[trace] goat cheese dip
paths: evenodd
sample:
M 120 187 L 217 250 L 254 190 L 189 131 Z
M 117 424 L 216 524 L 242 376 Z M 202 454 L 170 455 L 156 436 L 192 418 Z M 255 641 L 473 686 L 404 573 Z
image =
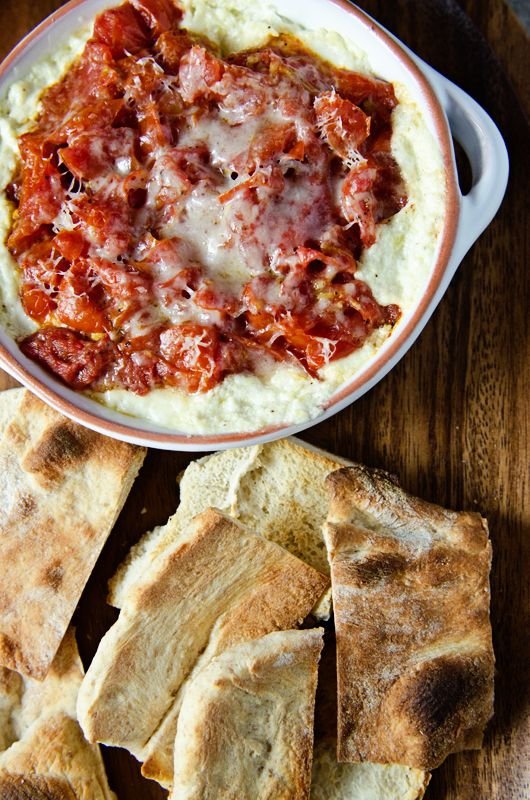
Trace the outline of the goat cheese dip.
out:
M 368 363 L 404 323 L 428 285 L 445 217 L 445 178 L 441 151 L 406 86 L 379 81 L 361 48 L 332 31 L 310 30 L 280 15 L 272 6 L 242 0 L 182 2 L 173 21 L 171 0 L 137 0 L 114 9 L 95 25 L 71 37 L 10 87 L 0 106 L 0 185 L 8 188 L 0 195 L 0 322 L 28 355 L 106 407 L 188 434 L 246 432 L 274 425 L 300 423 L 318 416 L 326 399 Z M 74 70 L 88 43 L 100 61 L 110 57 L 126 66 L 127 78 L 116 99 L 108 125 L 113 137 L 90 138 L 92 121 L 68 118 L 68 142 L 55 132 L 64 115 L 60 91 L 49 101 L 48 89 Z M 58 181 L 53 229 L 37 235 L 18 218 L 17 204 L 24 206 L 24 182 L 16 178 L 22 154 L 25 165 L 33 158 L 33 132 L 40 115 L 47 119 L 47 136 L 60 145 L 50 149 L 48 183 Z M 166 116 L 142 114 L 130 123 L 123 108 L 135 110 L 140 95 L 162 102 Z M 134 218 L 135 236 L 121 226 L 115 198 L 125 193 Z M 153 329 L 160 359 L 153 367 Z M 168 107 L 176 121 L 174 131 L 167 128 Z M 325 185 L 328 199 L 324 206 L 317 191 Z M 103 369 L 110 345 L 115 359 Z M 268 219 L 268 238 L 263 242 L 263 220 Z M 53 276 L 36 274 L 43 263 Z M 306 198 L 306 183 L 318 188 Z M 127 46 L 117 36 L 125 29 Z

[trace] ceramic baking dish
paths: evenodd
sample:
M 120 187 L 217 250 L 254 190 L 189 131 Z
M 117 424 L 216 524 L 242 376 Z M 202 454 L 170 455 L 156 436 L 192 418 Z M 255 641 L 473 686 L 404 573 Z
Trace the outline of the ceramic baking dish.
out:
M 207 435 L 185 435 L 108 409 L 63 385 L 22 354 L 13 340 L 0 328 L 0 365 L 45 401 L 69 417 L 90 428 L 120 439 L 159 448 L 192 451 L 210 450 L 263 442 L 297 433 L 335 414 L 360 397 L 385 376 L 413 344 L 441 299 L 463 257 L 495 215 L 503 198 L 508 178 L 508 157 L 501 135 L 489 116 L 472 98 L 425 63 L 357 7 L 344 0 L 273 0 L 270 4 L 284 16 L 310 27 L 339 31 L 343 37 L 361 43 L 377 75 L 389 80 L 403 82 L 423 109 L 428 125 L 440 144 L 444 160 L 447 196 L 447 210 L 440 246 L 427 288 L 407 322 L 378 351 L 372 360 L 328 400 L 319 416 L 297 425 L 285 425 L 243 434 Z M 43 57 L 60 41 L 90 21 L 100 10 L 119 4 L 114 0 L 72 0 L 48 18 L 17 46 L 0 67 L 0 97 L 10 84 L 25 74 L 33 63 Z M 460 143 L 468 157 L 472 171 L 472 188 L 464 197 L 459 190 L 452 137 Z

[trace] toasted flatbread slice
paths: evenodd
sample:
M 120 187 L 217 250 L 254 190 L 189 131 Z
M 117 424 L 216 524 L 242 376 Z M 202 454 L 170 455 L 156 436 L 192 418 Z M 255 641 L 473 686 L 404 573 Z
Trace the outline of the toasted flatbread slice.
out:
M 9 710 L 0 721 L 0 737 L 7 745 L 0 754 L 0 797 L 13 800 L 116 800 L 109 788 L 99 748 L 85 741 L 76 718 L 76 700 L 83 673 L 73 632 L 69 629 L 44 682 L 21 676 L 4 668 L 0 668 L 0 699 Z
M 82 686 L 78 702 L 79 718 L 87 739 L 128 748 L 140 761 L 153 757 L 150 743 L 168 717 L 172 721 L 163 738 L 170 751 L 163 756 L 157 753 L 149 775 L 170 786 L 173 771 L 172 758 L 181 688 L 196 666 L 201 666 L 236 643 L 257 638 L 273 630 L 292 628 L 301 622 L 330 583 L 328 579 L 278 546 L 250 532 L 217 510 L 210 509 L 197 516 L 172 550 L 168 550 L 128 592 L 118 620 L 102 640 Z
M 0 407 L 7 407 L 11 416 L 0 437 L 0 594 L 0 664 L 29 676 L 43 679 L 56 653 L 90 573 L 122 507 L 145 456 L 145 450 L 122 442 L 114 441 L 75 424 L 47 406 L 23 388 L 0 393 Z
M 328 501 L 323 479 L 332 471 L 349 463 L 340 457 L 329 454 L 294 438 L 289 438 L 262 445 L 234 449 L 214 454 L 192 462 L 180 477 L 180 506 L 167 525 L 146 535 L 131 553 L 110 584 L 109 603 L 120 608 L 128 586 L 133 584 L 167 548 L 173 547 L 180 534 L 194 516 L 209 507 L 215 507 L 237 519 L 251 530 L 278 544 L 323 574 L 330 574 L 322 528 L 327 513 Z M 330 603 L 329 598 L 319 606 L 318 615 L 321 619 L 329 617 Z
M 0 439 L 2 436 L 5 429 L 15 413 L 21 399 L 21 390 L 13 388 L 11 389 L 2 391 L 0 394 Z
M 275 632 L 258 639 L 235 646 L 210 662 L 187 687 L 183 700 L 175 743 L 175 781 L 170 800 L 308 800 L 310 788 L 315 696 L 318 662 L 323 643 L 321 629 Z
M 337 690 L 336 667 L 336 646 L 334 633 L 328 629 L 325 634 L 325 644 L 319 665 L 315 718 L 315 733 L 310 800 L 398 800 L 421 800 L 430 779 L 429 773 L 397 764 L 355 763 L 337 763 Z
M 489 613 L 489 577 L 491 554 L 486 522 L 476 513 L 454 513 L 407 495 L 387 474 L 357 466 L 333 472 L 327 480 L 331 501 L 325 534 L 330 556 L 337 642 L 338 680 L 338 760 L 403 764 L 425 770 L 436 768 L 450 753 L 480 746 L 483 728 L 493 713 L 494 660 Z

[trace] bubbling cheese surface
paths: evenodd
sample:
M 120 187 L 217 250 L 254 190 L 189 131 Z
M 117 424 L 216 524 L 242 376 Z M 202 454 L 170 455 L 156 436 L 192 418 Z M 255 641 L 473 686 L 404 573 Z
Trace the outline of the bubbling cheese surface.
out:
M 144 396 L 118 388 L 90 395 L 109 407 L 168 428 L 192 434 L 243 432 L 278 424 L 303 422 L 318 415 L 324 402 L 345 381 L 367 364 L 387 341 L 388 330 L 381 328 L 374 331 L 362 348 L 321 368 L 318 377 L 311 377 L 296 365 L 283 362 L 266 363 L 253 374 L 246 372 L 230 375 L 206 393 L 192 395 L 175 388 L 154 389 Z M 404 314 L 394 330 L 398 331 L 426 288 L 434 261 L 445 212 L 445 181 L 441 154 L 406 86 L 393 84 L 399 103 L 393 114 L 392 154 L 398 163 L 407 188 L 408 202 L 405 208 L 378 227 L 376 243 L 363 251 L 356 276 L 367 283 L 380 304 L 398 304 Z M 337 66 L 372 74 L 371 67 L 362 51 L 333 32 L 307 29 L 279 15 L 272 7 L 240 0 L 217 3 L 205 1 L 180 3 L 186 9 L 182 26 L 220 45 L 224 54 L 262 45 L 273 35 L 288 33 L 296 35 L 309 49 Z M 188 242 L 196 259 L 207 266 L 218 282 L 236 291 L 247 279 L 245 251 L 236 255 L 226 244 L 226 208 L 219 208 L 218 197 L 199 184 L 183 218 L 169 216 L 162 232 L 165 237 L 181 237 Z M 65 43 L 52 57 L 35 65 L 26 77 L 12 85 L 0 108 L 1 155 L 0 183 L 7 185 L 17 159 L 17 137 L 31 126 L 39 110 L 39 96 L 44 88 L 58 80 L 83 48 L 88 37 L 87 31 Z M 2 322 L 11 335 L 19 337 L 36 329 L 20 305 L 15 264 L 5 244 L 0 245 L 0 287 L 2 295 Z M 221 171 L 248 142 L 249 129 L 233 127 L 230 142 L 214 118 L 201 127 L 200 142 L 207 141 L 212 161 Z M 277 210 L 272 242 L 265 243 L 274 248 L 274 236 L 281 243 L 283 222 L 287 226 L 296 222 L 289 217 L 293 204 L 287 196 L 284 207 Z M 11 225 L 12 206 L 2 197 L 0 204 L 0 224 L 3 243 Z M 180 134 L 179 146 L 197 146 L 197 132 L 191 127 Z M 311 231 L 317 221 L 311 217 L 319 211 L 309 202 L 307 218 L 297 222 Z M 155 181 L 154 192 L 164 183 L 164 166 L 161 162 Z M 203 311 L 203 322 L 215 322 L 215 311 Z M 239 180 L 226 173 L 227 192 Z M 181 322 L 177 307 L 172 322 Z

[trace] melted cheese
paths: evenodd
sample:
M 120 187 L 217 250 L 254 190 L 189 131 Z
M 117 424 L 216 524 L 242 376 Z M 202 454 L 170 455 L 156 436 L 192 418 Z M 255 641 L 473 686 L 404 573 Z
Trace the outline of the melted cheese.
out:
M 206 394 L 190 395 L 172 388 L 154 390 L 144 397 L 121 389 L 91 395 L 109 407 L 172 429 L 193 433 L 242 432 L 282 423 L 298 423 L 317 416 L 323 404 L 337 388 L 370 361 L 387 340 L 388 330 L 377 329 L 361 349 L 321 369 L 321 380 L 312 379 L 295 365 L 264 362 L 259 374 L 233 374 Z M 388 222 L 378 226 L 377 242 L 363 253 L 357 276 L 368 283 L 380 304 L 397 303 L 405 313 L 395 329 L 403 325 L 425 289 L 431 273 L 445 212 L 445 184 L 441 152 L 405 85 L 394 84 L 399 104 L 393 116 L 392 151 L 400 166 L 409 196 L 408 205 Z M 265 4 L 256 4 L 248 0 L 184 0 L 185 16 L 183 25 L 219 44 L 225 52 L 259 46 L 273 34 L 291 32 L 315 52 L 338 66 L 371 73 L 369 62 L 363 52 L 331 31 L 305 29 L 282 16 Z M 257 260 L 250 241 L 243 247 L 233 241 L 232 231 L 252 222 L 236 197 L 219 208 L 219 188 L 211 192 L 202 182 L 194 189 L 184 217 L 168 218 L 163 235 L 186 237 L 196 259 L 205 264 L 218 280 L 235 289 L 248 279 L 248 264 Z M 39 96 L 43 88 L 57 81 L 83 48 L 88 36 L 87 31 L 56 48 L 49 58 L 36 64 L 26 77 L 13 84 L 0 106 L 0 185 L 8 184 L 17 161 L 17 136 L 29 129 L 39 110 Z M 24 314 L 19 300 L 15 265 L 4 243 L 11 224 L 12 208 L 3 195 L 0 201 L 0 282 L 2 323 L 12 336 L 24 336 L 37 326 Z M 249 127 L 233 126 L 228 149 L 225 130 L 213 120 L 199 134 L 190 128 L 183 137 L 187 147 L 206 139 L 217 166 L 224 165 L 226 191 L 239 181 L 232 178 L 232 162 L 248 144 Z M 283 232 L 293 221 L 311 231 L 318 222 L 319 206 L 310 202 L 304 219 L 292 220 L 293 196 L 287 192 L 266 227 L 275 234 L 257 245 L 265 246 L 269 253 L 281 244 Z M 147 320 L 143 317 L 133 320 L 134 329 L 141 332 L 144 326 L 169 311 L 160 297 Z M 196 322 L 215 322 L 216 313 L 198 309 Z M 68 206 L 62 207 L 58 220 L 63 227 L 72 227 Z M 155 195 L 164 181 L 163 164 L 155 182 L 148 190 Z M 177 306 L 171 310 L 170 320 L 177 324 L 185 320 Z M 128 164 L 116 164 L 119 174 L 127 174 Z M 266 229 L 264 225 L 257 225 L 257 233 Z M 296 183 L 288 191 L 297 192 Z

